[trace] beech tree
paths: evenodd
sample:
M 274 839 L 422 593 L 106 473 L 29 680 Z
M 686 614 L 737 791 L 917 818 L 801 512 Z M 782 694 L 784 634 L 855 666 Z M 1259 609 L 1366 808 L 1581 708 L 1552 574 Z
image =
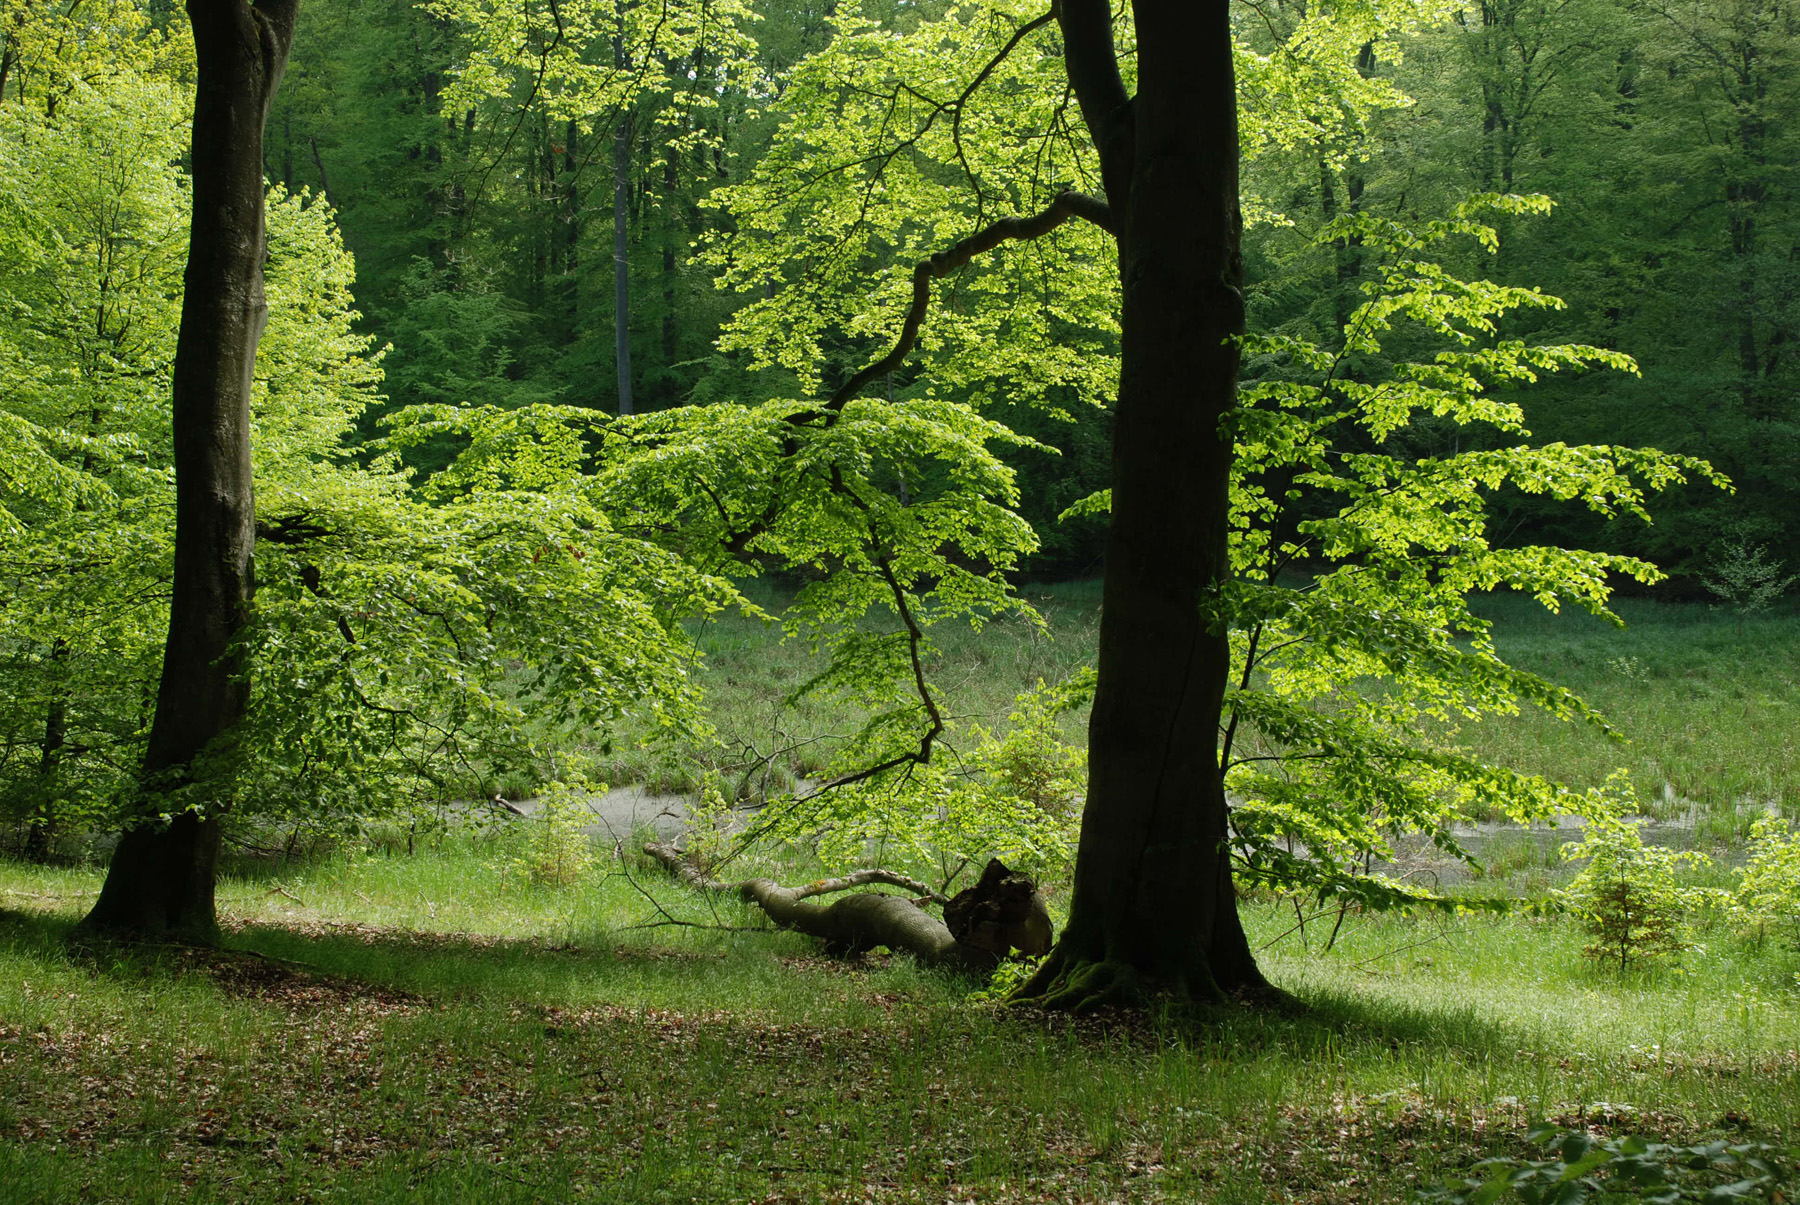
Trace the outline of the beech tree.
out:
M 193 205 L 180 327 L 172 375 L 176 524 L 170 624 L 143 773 L 145 808 L 116 848 L 101 895 L 84 923 L 90 929 L 212 940 L 216 933 L 214 882 L 220 838 L 218 809 L 228 802 L 230 750 L 224 741 L 245 713 L 249 688 L 234 648 L 253 590 L 254 513 L 249 405 L 257 346 L 267 315 L 263 284 L 264 232 L 263 125 L 291 46 L 299 0 L 189 0 L 197 67 L 191 162 Z
M 1227 0 L 1137 0 L 1132 9 L 1136 49 L 1136 92 L 1122 82 L 1107 0 L 1064 0 L 1058 9 L 1069 79 L 1095 146 L 1119 249 L 1122 354 L 1113 450 L 1113 491 L 1089 753 L 1090 775 L 1068 924 L 1053 953 L 1020 994 L 1052 1004 L 1083 1005 L 1149 981 L 1201 998 L 1266 990 L 1237 915 L 1217 734 L 1231 661 L 1228 638 L 1210 606 L 1231 575 L 1227 546 L 1232 445 L 1223 421 L 1236 402 L 1239 336 L 1244 328 L 1234 52 Z

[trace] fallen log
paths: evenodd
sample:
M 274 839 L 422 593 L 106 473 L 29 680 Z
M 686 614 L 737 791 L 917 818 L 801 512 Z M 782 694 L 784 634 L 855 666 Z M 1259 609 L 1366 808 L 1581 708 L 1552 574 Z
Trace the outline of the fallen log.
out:
M 1005 898 L 991 901 L 980 895 L 980 885 L 956 897 L 964 903 L 959 916 L 979 915 L 980 920 L 966 929 L 969 940 L 959 940 L 945 923 L 923 910 L 926 903 L 952 904 L 920 881 L 887 870 L 864 870 L 790 889 L 763 877 L 728 883 L 711 879 L 671 842 L 648 842 L 643 851 L 670 870 L 679 882 L 699 892 L 737 896 L 758 906 L 777 926 L 802 932 L 821 940 L 832 954 L 857 955 L 879 946 L 910 954 L 923 965 L 985 975 L 1016 945 L 1038 954 L 1049 945 L 1049 917 L 1028 878 L 1010 873 L 995 860 L 982 881 L 1003 891 Z M 871 884 L 894 886 L 914 893 L 917 899 L 872 892 L 855 893 L 828 905 L 807 902 L 809 898 Z M 1032 928 L 1007 929 L 1005 924 L 1022 907 L 1030 915 Z

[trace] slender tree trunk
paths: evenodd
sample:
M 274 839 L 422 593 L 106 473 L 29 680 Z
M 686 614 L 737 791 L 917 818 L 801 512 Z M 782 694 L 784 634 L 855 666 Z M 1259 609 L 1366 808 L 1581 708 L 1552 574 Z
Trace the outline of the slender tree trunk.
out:
M 66 742 L 68 691 L 58 689 L 47 706 L 43 737 L 41 742 L 38 781 L 39 798 L 27 836 L 25 852 L 27 859 L 40 865 L 49 862 L 53 856 L 56 836 L 59 774 Z M 53 641 L 49 659 L 55 666 L 65 662 L 68 655 L 67 642 L 59 637 Z
M 662 258 L 662 273 L 663 311 L 661 336 L 664 374 L 671 374 L 678 354 L 676 317 L 677 249 L 677 178 L 674 156 L 670 155 L 665 161 L 663 181 L 663 206 L 664 228 Z
M 291 195 L 294 191 L 294 167 L 292 133 L 291 109 L 284 107 L 282 126 L 282 182 L 284 190 Z
M 121 837 L 99 899 L 84 923 L 90 929 L 150 937 L 213 941 L 217 935 L 214 893 L 220 814 L 232 801 L 229 738 L 245 710 L 249 685 L 231 649 L 252 592 L 254 527 L 249 408 L 255 351 L 267 315 L 264 293 L 263 128 L 292 40 L 299 0 L 189 0 L 198 71 L 192 150 L 193 214 L 172 386 L 176 497 L 176 533 L 170 625 L 144 766 L 142 818 Z
M 628 249 L 631 128 L 631 114 L 620 113 L 614 133 L 613 182 L 614 331 L 619 415 L 633 414 L 632 383 L 629 331 L 630 313 L 630 290 Z
M 312 159 L 319 177 L 321 192 L 329 206 L 336 212 L 338 207 L 330 185 L 326 169 L 321 154 L 316 134 L 308 137 Z
M 579 134 L 579 124 L 572 118 L 566 122 L 563 163 L 564 185 L 562 198 L 564 209 L 562 237 L 564 241 L 564 273 L 562 305 L 564 324 L 571 344 L 580 338 L 580 295 L 579 270 L 582 203 L 577 142 Z
M 1068 925 L 1055 950 L 1019 995 L 1057 1007 L 1086 1008 L 1159 990 L 1210 1001 L 1265 987 L 1237 917 L 1218 744 L 1222 701 L 1229 670 L 1228 636 L 1207 613 L 1229 570 L 1227 554 L 1228 482 L 1234 447 L 1221 423 L 1235 403 L 1238 352 L 1230 338 L 1243 330 L 1235 95 L 1227 0 L 1136 0 L 1139 93 L 1126 101 L 1113 53 L 1107 0 L 1064 0 L 1061 17 L 1072 82 L 1101 151 L 1103 177 L 1120 229 L 1123 354 L 1112 467 L 1113 507 L 1106 559 L 1096 695 L 1090 725 L 1090 775 Z

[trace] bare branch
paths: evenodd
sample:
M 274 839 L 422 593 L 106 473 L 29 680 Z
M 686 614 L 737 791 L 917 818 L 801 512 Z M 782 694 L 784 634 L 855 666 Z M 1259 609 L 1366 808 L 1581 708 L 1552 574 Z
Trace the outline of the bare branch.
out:
M 795 897 L 800 900 L 871 884 L 878 884 L 898 887 L 941 905 L 948 902 L 948 898 L 925 883 L 900 873 L 880 868 L 866 868 L 835 878 L 815 881 L 794 889 Z

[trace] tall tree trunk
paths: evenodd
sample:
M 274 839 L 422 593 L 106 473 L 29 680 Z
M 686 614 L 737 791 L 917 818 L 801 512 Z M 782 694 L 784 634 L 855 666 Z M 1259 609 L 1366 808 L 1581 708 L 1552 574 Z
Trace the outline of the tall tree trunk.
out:
M 580 297 L 579 270 L 582 204 L 580 187 L 578 149 L 579 124 L 572 118 L 566 122 L 563 165 L 564 186 L 562 196 L 563 207 L 564 273 L 561 302 L 561 318 L 571 344 L 580 338 Z
M 676 294 L 677 242 L 677 178 L 674 155 L 666 157 L 663 179 L 663 221 L 662 278 L 663 308 L 661 336 L 664 373 L 672 375 L 677 356 Z
M 249 688 L 231 648 L 252 593 L 254 526 L 249 405 L 256 348 L 266 317 L 262 270 L 265 248 L 262 140 L 265 120 L 291 45 L 299 0 L 189 0 L 198 69 L 192 148 L 193 215 L 172 387 L 176 498 L 176 532 L 170 626 L 145 760 L 141 819 L 121 837 L 98 901 L 84 922 L 85 928 L 149 937 L 216 941 L 214 889 L 221 812 L 232 800 L 229 738 L 245 710 Z
M 1060 13 L 1071 80 L 1102 155 L 1102 174 L 1120 231 L 1123 355 L 1112 465 L 1113 509 L 1107 548 L 1095 702 L 1090 723 L 1090 772 L 1068 925 L 1055 950 L 1019 995 L 1058 1007 L 1084 1008 L 1160 990 L 1209 1001 L 1264 987 L 1239 921 L 1230 868 L 1226 804 L 1218 752 L 1219 722 L 1229 667 L 1228 638 L 1208 612 L 1227 574 L 1228 481 L 1234 447 L 1221 423 L 1235 404 L 1238 353 L 1232 337 L 1243 330 L 1236 108 L 1227 0 L 1135 0 L 1139 93 L 1128 101 L 1119 79 L 1107 0 L 1064 0 Z
M 630 314 L 630 290 L 628 248 L 631 129 L 631 114 L 620 112 L 614 133 L 613 190 L 614 328 L 618 402 L 618 413 L 625 416 L 633 413 L 629 328 Z
M 37 786 L 39 797 L 27 836 L 25 851 L 28 860 L 40 864 L 48 863 L 53 856 L 56 836 L 58 791 L 61 765 L 66 742 L 68 692 L 58 686 L 47 707 L 43 736 L 40 746 L 40 762 Z M 58 636 L 53 642 L 49 657 L 51 664 L 59 666 L 68 659 L 67 642 Z

